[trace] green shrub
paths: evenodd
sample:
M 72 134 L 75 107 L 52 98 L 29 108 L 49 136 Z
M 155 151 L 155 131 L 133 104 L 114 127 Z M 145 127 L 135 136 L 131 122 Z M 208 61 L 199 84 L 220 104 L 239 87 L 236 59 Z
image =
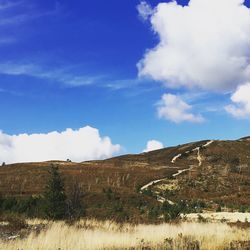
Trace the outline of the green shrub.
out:
M 175 204 L 171 204 L 168 202 L 164 202 L 162 206 L 162 209 L 164 216 L 165 221 L 170 221 L 175 220 L 180 218 L 181 213 L 185 213 L 186 211 L 186 205 L 183 201 L 179 201 L 179 202 Z
M 160 214 L 160 208 L 158 207 L 151 207 L 149 210 L 148 215 L 148 219 L 153 221 L 157 220 Z
M 240 168 L 236 165 L 231 165 L 229 170 L 232 174 L 233 173 L 239 174 L 240 172 Z
M 240 183 L 240 185 L 250 186 L 250 180 L 244 179 L 246 180 L 241 180 Z
M 216 212 L 222 212 L 222 210 L 221 206 L 218 206 L 216 210 Z
M 1 209 L 3 211 L 9 211 L 14 210 L 14 209 L 17 204 L 17 199 L 14 197 L 9 197 L 5 198 L 2 198 Z
M 142 194 L 152 197 L 154 196 L 154 195 L 151 188 L 146 188 L 148 189 L 144 189 L 142 192 Z
M 67 201 L 66 200 L 67 206 L 67 215 L 68 219 L 73 220 L 79 219 L 81 217 L 85 215 L 85 211 L 84 206 L 82 200 L 84 195 L 81 187 L 77 181 L 75 181 L 73 185 L 70 189 Z
M 249 211 L 249 207 L 246 205 L 241 205 L 239 209 L 239 212 L 244 213 L 248 212 Z

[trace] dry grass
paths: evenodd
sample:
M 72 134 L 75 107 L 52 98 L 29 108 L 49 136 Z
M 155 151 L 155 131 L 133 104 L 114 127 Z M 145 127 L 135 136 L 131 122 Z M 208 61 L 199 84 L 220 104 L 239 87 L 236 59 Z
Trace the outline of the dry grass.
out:
M 17 249 L 34 250 L 52 250 L 56 249 L 67 250 L 73 249 L 78 250 L 82 249 L 86 250 L 91 249 L 146 249 L 164 249 L 185 249 L 193 244 L 199 244 L 200 249 L 208 249 L 210 250 L 223 249 L 233 241 L 250 241 L 250 228 L 244 230 L 219 223 L 200 224 L 198 223 L 164 224 L 156 225 L 142 225 L 118 224 L 109 221 L 103 222 L 99 222 L 95 220 L 82 220 L 71 226 L 61 222 L 48 223 L 48 228 L 37 235 L 33 232 L 26 238 L 5 242 L 0 240 L 0 249 L 11 250 Z M 33 225 L 41 222 L 37 221 L 28 221 Z M 45 220 L 41 223 L 47 223 Z

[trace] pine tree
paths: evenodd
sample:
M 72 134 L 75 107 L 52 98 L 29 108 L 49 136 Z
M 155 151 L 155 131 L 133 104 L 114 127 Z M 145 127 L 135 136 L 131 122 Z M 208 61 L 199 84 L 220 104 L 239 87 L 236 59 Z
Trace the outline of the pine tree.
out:
M 55 220 L 59 220 L 64 218 L 66 213 L 66 196 L 64 187 L 64 183 L 60 175 L 59 171 L 58 166 L 52 165 L 50 170 L 49 171 L 49 179 L 47 183 L 46 190 L 44 195 L 45 201 L 45 212 L 47 216 L 51 219 Z

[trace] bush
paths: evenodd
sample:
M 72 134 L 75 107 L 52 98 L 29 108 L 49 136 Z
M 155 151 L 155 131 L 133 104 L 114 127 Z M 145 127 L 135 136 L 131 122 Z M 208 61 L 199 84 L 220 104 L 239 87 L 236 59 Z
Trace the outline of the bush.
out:
M 6 212 L 22 214 L 29 217 L 44 217 L 43 209 L 44 203 L 44 199 L 39 196 L 35 197 L 31 196 L 29 197 L 23 198 L 19 198 L 11 197 L 1 198 L 0 205 L 0 211 L 2 212 Z
M 147 188 L 147 189 L 142 190 L 142 194 L 152 197 L 154 196 L 154 195 L 151 188 Z
M 240 168 L 236 165 L 231 165 L 229 170 L 232 174 L 233 173 L 239 174 L 240 172 Z
M 216 210 L 216 212 L 222 212 L 222 210 L 221 206 L 218 206 Z
M 162 206 L 162 210 L 164 214 L 164 217 L 165 221 L 170 221 L 175 220 L 180 218 L 181 213 L 185 213 L 186 211 L 186 204 L 182 201 L 179 202 L 175 204 L 171 204 L 168 202 L 164 202 Z
M 16 208 L 17 203 L 17 199 L 14 197 L 11 197 L 7 198 L 2 198 L 1 206 L 1 210 L 4 211 L 9 211 L 14 210 L 15 206 Z
M 107 191 L 104 187 L 103 189 L 103 193 L 105 193 L 107 198 L 109 199 L 107 200 L 115 200 L 115 194 L 111 188 L 109 188 L 111 187 L 107 188 Z
M 148 215 L 149 220 L 157 220 L 160 214 L 160 208 L 158 207 L 154 207 L 150 208 Z
M 249 211 L 249 207 L 246 205 L 241 205 L 239 209 L 239 212 L 244 213 L 248 212 Z
M 250 180 L 244 179 L 246 180 L 241 180 L 240 183 L 240 185 L 243 185 L 250 186 Z
M 69 192 L 67 203 L 67 217 L 71 220 L 79 219 L 81 217 L 85 215 L 85 212 L 84 207 L 82 202 L 83 194 L 84 196 L 81 186 L 76 182 L 75 181 Z

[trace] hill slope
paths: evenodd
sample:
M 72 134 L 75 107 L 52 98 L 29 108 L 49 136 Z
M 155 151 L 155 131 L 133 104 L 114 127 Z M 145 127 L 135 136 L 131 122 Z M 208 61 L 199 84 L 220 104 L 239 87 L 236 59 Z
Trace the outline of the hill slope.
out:
M 41 194 L 43 192 L 47 178 L 48 170 L 52 163 L 57 164 L 65 180 L 67 190 L 76 181 L 81 184 L 86 193 L 85 198 L 86 204 L 94 204 L 91 208 L 91 213 L 95 213 L 101 209 L 108 200 L 106 190 L 111 189 L 117 196 L 116 200 L 128 206 L 132 204 L 136 208 L 140 207 L 140 204 L 145 203 L 156 205 L 160 202 L 167 200 L 175 202 L 181 199 L 196 200 L 203 200 L 208 203 L 225 205 L 229 207 L 233 205 L 239 207 L 243 205 L 250 205 L 250 141 L 248 137 L 233 141 L 201 141 L 136 155 L 126 155 L 101 161 L 92 161 L 80 163 L 62 162 L 22 163 L 9 165 L 0 167 L 0 192 L 2 196 L 24 196 Z M 132 211 L 136 214 L 139 211 Z

